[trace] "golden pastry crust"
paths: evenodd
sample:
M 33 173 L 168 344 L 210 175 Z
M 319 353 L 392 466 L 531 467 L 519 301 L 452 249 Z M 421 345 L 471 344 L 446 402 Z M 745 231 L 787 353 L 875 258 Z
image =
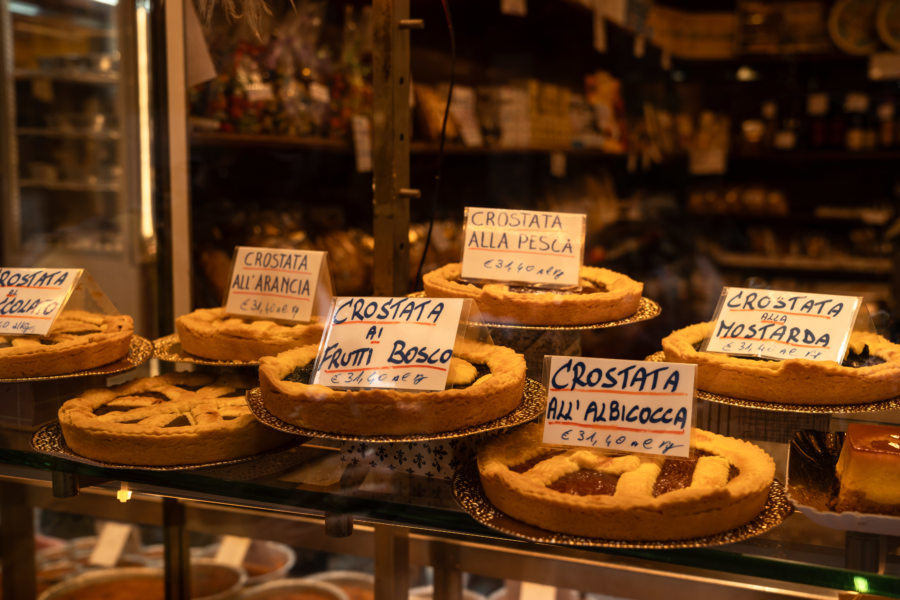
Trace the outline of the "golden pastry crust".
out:
M 713 322 L 692 325 L 673 332 L 661 341 L 667 362 L 697 363 L 697 387 L 703 391 L 737 398 L 767 402 L 793 404 L 841 405 L 871 402 L 900 396 L 900 346 L 874 333 L 852 332 L 850 340 L 850 350 L 860 354 L 867 345 L 869 354 L 885 361 L 871 366 L 852 367 L 840 365 L 832 361 L 814 361 L 806 359 L 758 360 L 696 350 L 695 344 L 699 344 L 712 333 Z
M 707 455 L 698 457 L 689 486 L 655 495 L 653 491 L 664 457 L 637 454 L 615 456 L 593 448 L 541 446 L 542 426 L 532 422 L 486 444 L 478 453 L 478 467 L 485 494 L 498 509 L 512 517 L 548 530 L 596 538 L 623 540 L 674 540 L 705 536 L 735 528 L 750 521 L 764 508 L 775 471 L 774 460 L 761 449 L 750 443 L 697 429 L 693 430 L 691 447 Z M 614 493 L 580 495 L 548 488 L 562 477 L 584 470 L 605 473 L 614 480 Z M 523 473 L 513 470 L 520 465 L 529 466 Z M 731 466 L 737 469 L 737 475 L 729 479 Z M 561 453 L 549 455 L 554 449 Z
M 431 297 L 471 298 L 475 300 L 486 321 L 530 325 L 580 325 L 607 322 L 629 317 L 637 311 L 644 285 L 627 276 L 608 269 L 584 266 L 580 270 L 581 285 L 586 289 L 581 293 L 562 293 L 550 290 L 539 292 L 521 293 L 510 289 L 510 285 L 503 283 L 488 283 L 478 286 L 460 281 L 461 267 L 459 263 L 451 263 L 422 276 L 425 293 Z M 591 284 L 602 284 L 604 290 L 590 292 Z
M 282 421 L 313 430 L 352 435 L 403 435 L 437 433 L 455 430 L 488 422 L 510 413 L 521 401 L 525 378 L 525 358 L 509 348 L 463 340 L 454 347 L 454 355 L 472 363 L 485 365 L 491 371 L 466 387 L 423 392 L 376 388 L 357 390 L 342 390 L 283 379 L 296 369 L 312 363 L 317 355 L 317 346 L 309 346 L 288 351 L 277 356 L 261 358 L 259 371 L 261 395 L 268 410 Z
M 249 318 L 227 315 L 223 306 L 209 309 L 199 309 L 176 318 L 176 330 L 184 352 L 205 358 L 226 361 L 255 361 L 264 356 L 272 356 L 289 349 L 309 344 L 317 344 L 322 335 L 323 327 L 319 321 L 289 325 L 283 325 L 270 320 Z
M 174 373 L 155 377 L 141 378 L 114 387 L 93 389 L 65 402 L 59 410 L 58 416 L 65 441 L 74 452 L 85 457 L 114 464 L 155 466 L 200 464 L 250 456 L 286 443 L 291 437 L 265 427 L 254 418 L 246 402 L 246 390 L 255 382 L 233 376 L 214 376 L 198 373 Z
M 107 315 L 80 310 L 65 310 L 60 313 L 46 336 L 16 336 L 0 335 L 0 378 L 15 378 L 47 376 L 74 373 L 90 369 L 120 360 L 128 354 L 133 333 L 133 319 L 126 315 Z

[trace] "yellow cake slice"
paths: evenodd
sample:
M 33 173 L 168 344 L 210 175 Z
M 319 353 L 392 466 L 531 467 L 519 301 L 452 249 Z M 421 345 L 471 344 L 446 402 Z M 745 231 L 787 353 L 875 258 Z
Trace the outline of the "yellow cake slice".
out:
M 836 508 L 839 511 L 869 512 L 900 515 L 900 426 L 892 426 L 852 423 L 848 428 L 836 468 L 837 475 L 840 485 Z

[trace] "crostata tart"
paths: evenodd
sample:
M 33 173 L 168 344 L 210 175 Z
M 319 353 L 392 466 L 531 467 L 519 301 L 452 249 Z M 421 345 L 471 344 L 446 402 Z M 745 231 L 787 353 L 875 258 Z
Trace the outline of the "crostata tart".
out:
M 477 284 L 460 281 L 461 267 L 459 263 L 450 263 L 423 276 L 423 283 L 426 294 L 432 297 L 473 298 L 487 322 L 510 323 L 526 325 L 583 325 L 618 320 L 634 315 L 639 305 L 644 285 L 627 276 L 608 269 L 584 266 L 580 270 L 580 291 L 548 290 L 520 287 L 502 282 Z
M 848 354 L 841 365 L 831 361 L 816 361 L 801 359 L 770 360 L 701 351 L 702 344 L 712 333 L 713 322 L 692 325 L 674 332 L 661 340 L 666 361 L 698 364 L 696 386 L 706 392 L 743 399 L 788 404 L 844 405 L 877 401 L 900 396 L 900 346 L 874 333 L 855 332 L 851 334 Z
M 120 360 L 128 354 L 133 330 L 133 319 L 126 315 L 108 315 L 80 310 L 64 310 L 57 317 L 46 336 L 15 336 L 0 334 L 0 378 L 16 378 L 58 375 L 87 370 Z
M 516 519 L 552 531 L 597 538 L 621 540 L 678 540 L 710 535 L 738 527 L 752 520 L 765 507 L 775 470 L 774 460 L 760 448 L 747 442 L 697 429 L 693 429 L 690 458 L 634 454 L 618 455 L 591 448 L 542 445 L 542 425 L 533 422 L 492 440 L 478 452 L 478 469 L 486 496 L 499 510 Z
M 292 348 L 309 344 L 317 344 L 322 335 L 323 327 L 318 321 L 288 325 L 280 324 L 270 320 L 227 315 L 223 306 L 209 309 L 199 309 L 176 318 L 176 331 L 184 351 L 195 356 L 221 361 L 255 361 L 264 356 L 271 356 Z
M 233 376 L 215 376 L 199 373 L 174 373 L 154 377 L 142 378 L 109 388 L 92 389 L 65 402 L 59 410 L 59 420 L 66 444 L 77 454 L 95 460 L 117 464 L 155 466 L 199 464 L 250 456 L 285 443 L 291 437 L 265 427 L 254 418 L 246 402 L 246 390 L 255 383 L 252 379 Z
M 355 390 L 334 389 L 321 385 L 308 384 L 317 351 L 317 346 L 306 346 L 261 359 L 259 371 L 261 397 L 266 408 L 282 421 L 304 428 L 326 432 L 356 435 L 403 435 L 447 432 L 492 421 L 513 411 L 521 401 L 525 382 L 525 359 L 510 348 L 462 340 L 455 346 L 446 389 L 441 391 L 401 391 L 394 389 L 375 388 Z

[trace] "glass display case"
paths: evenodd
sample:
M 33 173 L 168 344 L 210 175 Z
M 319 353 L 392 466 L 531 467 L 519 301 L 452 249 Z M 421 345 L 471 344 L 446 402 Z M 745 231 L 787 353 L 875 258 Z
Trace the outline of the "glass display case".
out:
M 205 360 L 176 348 L 171 317 L 223 304 L 236 246 L 326 251 L 337 296 L 422 294 L 422 274 L 460 259 L 464 209 L 470 205 L 586 214 L 584 265 L 622 272 L 643 283 L 643 304 L 634 318 L 582 327 L 491 326 L 492 342 L 522 351 L 536 380 L 544 354 L 653 360 L 669 332 L 711 317 L 723 285 L 860 295 L 878 333 L 895 342 L 895 278 L 898 129 L 890 109 L 898 100 L 895 80 L 873 79 L 867 55 L 849 53 L 828 35 L 827 14 L 840 21 L 843 2 L 735 2 L 701 11 L 687 2 L 539 0 L 523 3 L 325 0 L 217 2 L 113 3 L 90 0 L 14 1 L 0 6 L 3 31 L 3 261 L 0 266 L 76 266 L 88 269 L 122 312 L 136 315 L 136 332 L 155 341 L 153 357 L 114 374 L 0 381 L 0 542 L 3 597 L 23 598 L 94 571 L 75 541 L 109 523 L 137 525 L 138 541 L 122 538 L 112 564 L 151 567 L 162 573 L 165 598 L 188 598 L 194 565 L 241 537 L 289 548 L 277 577 L 297 579 L 340 569 L 364 576 L 375 600 L 418 598 L 411 588 L 428 585 L 434 598 L 610 600 L 620 598 L 900 598 L 900 530 L 897 515 L 855 516 L 803 503 L 836 493 L 834 463 L 851 422 L 898 423 L 896 397 L 833 409 L 756 403 L 697 392 L 694 426 L 753 443 L 773 457 L 776 477 L 764 510 L 747 526 L 687 540 L 626 541 L 537 531 L 495 509 L 480 488 L 474 457 L 499 431 L 416 439 L 334 434 L 294 426 L 278 448 L 197 465 L 141 465 L 87 458 L 70 449 L 57 418 L 60 405 L 85 391 L 173 373 L 257 377 L 256 361 Z M 246 396 L 259 428 L 284 435 L 285 424 L 259 408 L 260 391 Z M 118 408 L 93 411 L 98 418 L 130 410 L 127 397 Z M 155 120 L 147 107 L 167 96 L 168 103 Z M 242 578 L 258 567 L 244 560 Z
M 153 301 L 143 293 L 155 271 L 155 234 L 151 193 L 149 82 L 150 71 L 147 9 L 143 4 L 86 1 L 82 2 L 7 2 L 1 7 L 3 28 L 3 263 L 8 266 L 45 266 L 85 268 L 97 279 L 122 313 L 131 314 L 145 327 L 154 323 L 156 310 Z

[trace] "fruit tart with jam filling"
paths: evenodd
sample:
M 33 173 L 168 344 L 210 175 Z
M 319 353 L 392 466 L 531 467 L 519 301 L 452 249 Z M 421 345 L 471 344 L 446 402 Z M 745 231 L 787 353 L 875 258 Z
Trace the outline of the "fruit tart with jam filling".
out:
M 20 336 L 0 334 L 0 377 L 5 379 L 48 376 L 74 373 L 94 368 L 117 361 L 128 355 L 133 331 L 133 319 L 126 315 L 109 315 L 79 310 L 63 310 L 57 317 L 47 334 L 43 336 Z
M 300 427 L 329 433 L 359 435 L 409 435 L 448 432 L 489 422 L 513 411 L 521 402 L 525 380 L 525 361 L 523 356 L 509 348 L 460 339 L 454 348 L 446 389 L 437 391 L 403 391 L 391 388 L 335 389 L 322 385 L 308 383 L 317 352 L 317 346 L 306 346 L 261 359 L 259 372 L 261 397 L 266 408 L 275 416 L 285 422 Z
M 616 454 L 593 448 L 542 445 L 542 424 L 532 423 L 493 439 L 479 450 L 477 462 L 482 485 L 488 499 L 497 509 L 516 519 L 551 531 L 602 539 L 640 541 L 689 539 L 727 531 L 750 521 L 765 508 L 775 471 L 774 460 L 759 447 L 744 441 L 696 429 L 692 433 L 690 456 L 686 458 L 641 454 Z
M 529 325 L 587 325 L 624 319 L 634 314 L 639 306 L 644 285 L 627 276 L 608 269 L 582 266 L 580 272 L 579 290 L 555 290 L 521 287 L 501 282 L 478 284 L 461 281 L 461 267 L 459 263 L 451 263 L 423 275 L 423 283 L 426 294 L 431 297 L 473 298 L 487 322 Z
M 253 417 L 246 400 L 246 391 L 255 384 L 255 378 L 235 375 L 212 375 L 204 373 L 172 373 L 154 377 L 140 378 L 117 386 L 89 390 L 63 403 L 58 414 L 63 436 L 68 446 L 79 455 L 107 463 L 142 466 L 165 466 L 199 464 L 251 456 L 284 444 L 293 437 L 267 428 Z
M 307 323 L 282 324 L 271 320 L 230 315 L 226 313 L 224 307 L 200 309 L 176 318 L 176 330 L 183 350 L 192 355 L 213 360 L 228 361 L 256 361 L 263 356 L 272 356 L 289 349 L 304 345 L 318 343 L 323 331 L 322 323 L 314 319 Z
M 804 359 L 771 360 L 737 356 L 700 350 L 704 341 L 712 334 L 713 322 L 706 322 L 689 326 L 673 332 L 661 341 L 666 361 L 698 364 L 696 386 L 706 392 L 742 399 L 778 403 L 804 405 L 845 405 L 872 402 L 900 396 L 900 346 L 874 333 L 854 331 L 851 335 L 848 354 L 842 363 Z

